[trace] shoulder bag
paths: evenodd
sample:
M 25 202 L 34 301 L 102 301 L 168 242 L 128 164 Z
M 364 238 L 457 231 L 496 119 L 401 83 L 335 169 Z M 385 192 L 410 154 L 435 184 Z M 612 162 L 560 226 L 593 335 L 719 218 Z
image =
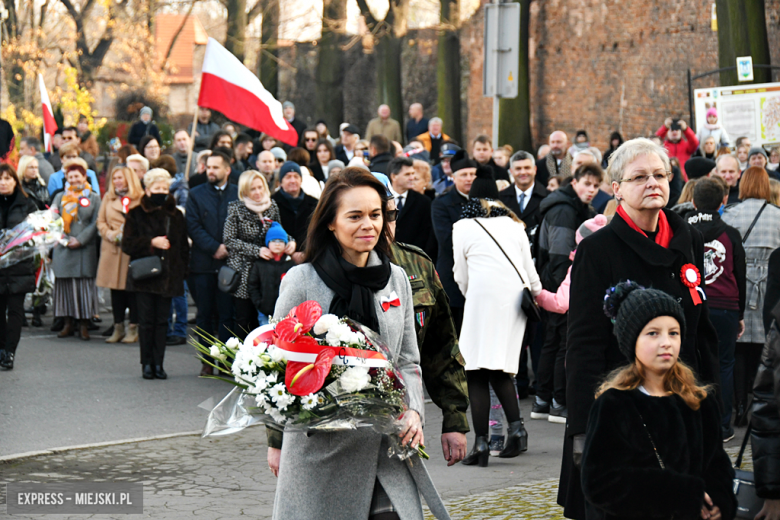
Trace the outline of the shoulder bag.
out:
M 742 239 L 743 246 L 745 244 L 752 231 L 758 220 L 768 203 L 766 200 L 763 204 L 757 213 L 748 229 Z
M 524 286 L 521 297 L 521 308 L 529 322 L 537 322 L 541 321 L 541 317 L 540 310 L 534 298 L 531 293 L 530 288 L 523 279 L 523 278 L 519 271 L 510 258 L 495 238 L 477 219 L 473 220 L 486 232 L 499 248 L 512 266 L 520 278 L 521 282 Z
M 746 431 L 737 459 L 734 464 L 735 472 L 735 476 L 733 482 L 733 490 L 737 500 L 737 505 L 736 518 L 753 519 L 763 507 L 764 499 L 758 497 L 755 484 L 754 473 L 740 469 L 746 446 L 751 434 L 752 424 L 749 424 Z
M 166 256 L 164 251 L 162 257 L 156 255 L 152 255 L 134 260 L 129 263 L 129 274 L 133 281 L 140 281 L 154 278 L 162 274 L 162 262 Z M 166 218 L 166 236 L 169 234 L 170 218 Z
M 233 294 L 238 288 L 241 281 L 241 276 L 237 271 L 227 265 L 223 265 L 218 272 L 218 288 L 223 292 Z

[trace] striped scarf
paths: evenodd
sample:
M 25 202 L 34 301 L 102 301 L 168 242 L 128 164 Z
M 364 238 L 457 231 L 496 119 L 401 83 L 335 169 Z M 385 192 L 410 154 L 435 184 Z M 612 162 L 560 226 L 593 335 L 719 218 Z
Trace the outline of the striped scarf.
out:
M 63 229 L 65 234 L 69 234 L 72 221 L 77 217 L 80 199 L 84 197 L 88 197 L 91 192 L 91 188 L 89 183 L 85 181 L 84 185 L 80 186 L 69 186 L 67 191 L 62 198 L 62 209 Z

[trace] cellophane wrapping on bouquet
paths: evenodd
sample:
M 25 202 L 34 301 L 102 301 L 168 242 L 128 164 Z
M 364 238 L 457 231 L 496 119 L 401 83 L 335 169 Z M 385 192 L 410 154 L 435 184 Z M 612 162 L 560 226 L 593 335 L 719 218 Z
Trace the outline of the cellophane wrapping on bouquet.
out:
M 32 306 L 36 307 L 47 303 L 52 294 L 55 282 L 55 278 L 50 259 L 45 255 L 41 255 L 37 261 L 38 265 L 36 272 L 36 288 L 32 296 Z
M 364 426 L 391 437 L 390 455 L 404 459 L 416 453 L 427 458 L 424 450 L 401 445 L 396 435 L 402 428 L 401 417 L 408 408 L 409 400 L 401 373 L 392 362 L 389 348 L 378 334 L 352 320 L 323 313 L 317 302 L 307 301 L 292 309 L 286 318 L 275 324 L 262 326 L 250 333 L 242 343 L 236 337 L 222 343 L 204 334 L 194 344 L 201 354 L 201 360 L 218 368 L 222 375 L 212 377 L 230 382 L 236 387 L 211 410 L 203 436 L 233 433 L 254 424 L 263 423 L 278 430 L 311 432 L 353 430 Z
M 63 240 L 63 223 L 62 218 L 47 210 L 32 212 L 19 224 L 13 228 L 0 231 L 0 269 L 14 265 L 38 256 L 45 257 L 54 246 Z

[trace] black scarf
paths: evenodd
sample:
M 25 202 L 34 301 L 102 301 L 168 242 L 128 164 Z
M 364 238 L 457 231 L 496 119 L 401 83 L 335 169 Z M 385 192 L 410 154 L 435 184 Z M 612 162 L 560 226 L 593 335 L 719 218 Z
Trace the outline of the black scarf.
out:
M 283 190 L 280 190 L 281 196 L 285 198 L 288 202 L 293 212 L 297 215 L 300 204 L 303 202 L 305 194 L 301 188 L 299 195 L 300 196 L 294 197 Z
M 382 263 L 376 266 L 358 267 L 348 262 L 342 258 L 337 246 L 332 246 L 327 249 L 324 254 L 313 263 L 316 272 L 327 286 L 335 293 L 328 312 L 339 317 L 346 316 L 379 333 L 379 325 L 374 302 L 375 298 L 374 293 L 386 287 L 389 281 L 391 270 L 389 259 L 377 251 Z

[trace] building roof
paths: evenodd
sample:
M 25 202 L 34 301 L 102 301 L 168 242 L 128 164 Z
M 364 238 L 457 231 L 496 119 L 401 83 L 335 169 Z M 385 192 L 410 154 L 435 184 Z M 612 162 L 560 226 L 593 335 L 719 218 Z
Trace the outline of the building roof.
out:
M 182 28 L 173 46 L 167 65 L 166 82 L 170 84 L 186 84 L 194 82 L 193 60 L 195 45 L 206 45 L 208 39 L 208 35 L 197 17 L 180 14 L 158 14 L 155 18 L 155 49 L 161 61 L 164 59 L 177 32 Z

